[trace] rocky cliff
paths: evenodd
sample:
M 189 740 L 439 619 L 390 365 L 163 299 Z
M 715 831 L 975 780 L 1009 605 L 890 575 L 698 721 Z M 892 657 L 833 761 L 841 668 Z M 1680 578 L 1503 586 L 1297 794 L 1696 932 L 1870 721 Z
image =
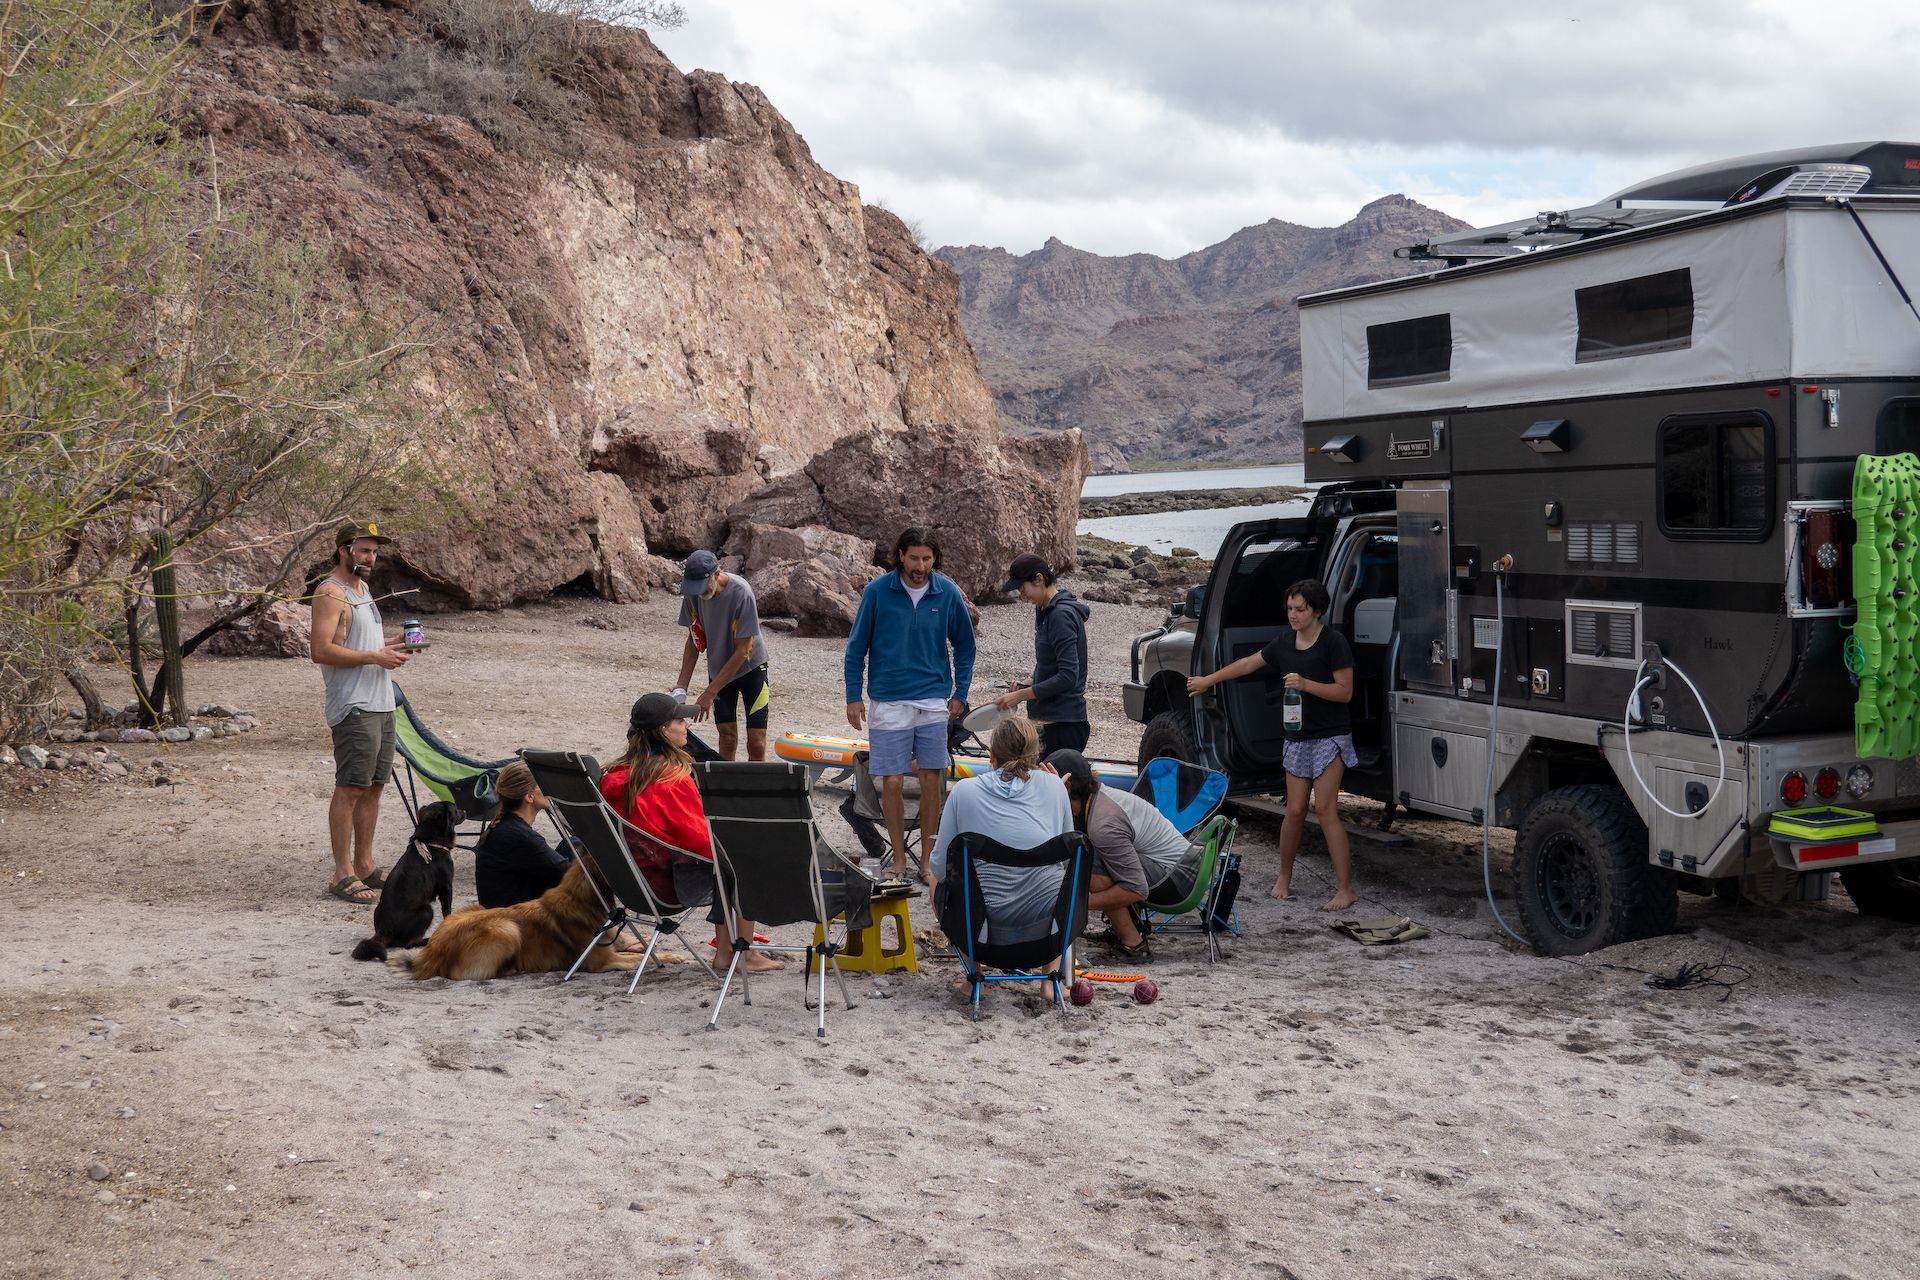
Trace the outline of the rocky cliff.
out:
M 1125 470 L 1130 462 L 1185 460 L 1284 461 L 1299 458 L 1300 403 L 1297 296 L 1407 274 L 1415 266 L 1393 258 L 1393 251 L 1428 234 L 1461 228 L 1467 224 L 1396 195 L 1374 201 L 1343 227 L 1313 229 L 1276 220 L 1241 230 L 1219 244 L 1171 260 L 1144 254 L 1110 258 L 1077 250 L 1056 239 L 1020 258 L 994 247 L 941 248 L 936 254 L 959 272 L 966 325 L 1005 421 L 1027 430 L 1085 429 L 1096 470 Z
M 456 411 L 420 471 L 455 494 L 464 516 L 409 519 L 407 511 L 371 513 L 400 534 L 386 586 L 418 585 L 426 602 L 490 608 L 578 581 L 610 597 L 636 598 L 667 572 L 661 560 L 728 537 L 728 510 L 841 440 L 906 432 L 969 441 L 984 459 L 1003 459 L 995 410 L 961 326 L 955 273 L 922 251 L 895 217 L 862 205 L 857 189 L 826 172 L 761 91 L 703 70 L 684 75 L 638 31 L 601 31 L 579 44 L 561 78 L 575 111 L 562 125 L 529 114 L 506 145 L 461 115 L 395 107 L 364 88 L 428 60 L 467 58 L 405 0 L 272 0 L 229 7 L 190 73 L 186 132 L 195 148 L 211 147 L 235 200 L 258 224 L 325 244 L 342 284 L 370 304 L 421 315 L 433 348 L 416 374 L 417 394 Z M 914 517 L 965 532 L 993 559 L 1007 559 L 1036 526 L 983 527 L 970 512 L 911 505 Z M 1085 452 L 1074 445 L 1032 498 L 1057 517 L 1075 508 Z M 1071 558 L 1071 515 L 1059 543 L 1042 549 Z

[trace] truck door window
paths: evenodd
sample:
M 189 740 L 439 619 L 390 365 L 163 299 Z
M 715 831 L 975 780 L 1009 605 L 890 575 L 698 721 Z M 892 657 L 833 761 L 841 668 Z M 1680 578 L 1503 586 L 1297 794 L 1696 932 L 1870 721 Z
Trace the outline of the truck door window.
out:
M 1771 531 L 1773 462 L 1770 424 L 1762 414 L 1673 417 L 1662 422 L 1659 433 L 1658 502 L 1662 532 L 1673 538 L 1728 541 L 1764 541 Z
M 1875 453 L 1882 456 L 1905 452 L 1920 452 L 1920 398 L 1902 397 L 1888 400 L 1876 419 Z
M 1690 347 L 1694 308 L 1689 268 L 1675 270 L 1575 290 L 1578 333 L 1575 357 L 1577 363 Z
M 1278 626 L 1285 623 L 1285 588 L 1309 574 L 1317 561 L 1319 540 L 1316 536 L 1303 542 L 1291 539 L 1273 543 L 1254 543 L 1244 548 L 1235 562 L 1222 604 L 1218 626 L 1225 630 L 1249 627 Z

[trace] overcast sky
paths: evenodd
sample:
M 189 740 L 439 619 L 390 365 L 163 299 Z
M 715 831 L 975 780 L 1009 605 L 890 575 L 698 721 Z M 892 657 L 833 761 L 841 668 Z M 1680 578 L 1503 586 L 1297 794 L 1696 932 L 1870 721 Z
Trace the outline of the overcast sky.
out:
M 1798 145 L 1920 135 L 1913 62 L 1920 49 L 1920 5 L 1879 0 L 1616 0 L 1539 5 L 1469 0 L 1337 0 L 1309 5 L 1280 0 L 833 0 L 684 0 L 688 23 L 653 36 L 683 70 L 704 68 L 763 87 L 828 169 L 917 225 L 929 245 L 986 244 L 1026 253 L 1053 236 L 1092 252 L 1179 255 L 1271 217 L 1320 227 L 1345 222 L 1367 201 L 1395 191 L 1481 226 L 1590 202 L 1640 179 L 1707 160 Z

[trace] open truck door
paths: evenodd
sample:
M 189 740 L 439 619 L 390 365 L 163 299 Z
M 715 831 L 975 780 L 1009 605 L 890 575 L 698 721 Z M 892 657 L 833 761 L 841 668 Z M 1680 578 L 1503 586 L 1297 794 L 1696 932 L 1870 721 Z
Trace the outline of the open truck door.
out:
M 1273 518 L 1236 525 L 1229 531 L 1215 560 L 1203 599 L 1193 660 L 1193 674 L 1208 674 L 1261 649 L 1287 629 L 1285 589 L 1299 579 L 1320 576 L 1339 521 L 1317 504 L 1310 515 Z M 1229 774 L 1236 791 L 1284 790 L 1282 682 L 1255 677 L 1225 682 L 1197 698 L 1193 705 L 1194 746 L 1199 759 Z

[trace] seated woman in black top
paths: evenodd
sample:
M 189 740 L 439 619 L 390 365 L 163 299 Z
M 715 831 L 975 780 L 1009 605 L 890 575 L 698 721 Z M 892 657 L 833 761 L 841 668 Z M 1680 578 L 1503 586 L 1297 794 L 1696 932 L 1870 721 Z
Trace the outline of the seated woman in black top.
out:
M 559 883 L 572 858 L 551 846 L 530 824 L 550 806 L 525 763 L 516 761 L 504 768 L 498 778 L 499 817 L 483 834 L 475 850 L 475 874 L 477 897 L 482 908 L 505 907 L 536 898 Z
M 1349 705 L 1352 699 L 1354 658 L 1345 637 L 1322 621 L 1331 599 L 1320 581 L 1307 578 L 1288 588 L 1286 600 L 1289 627 L 1258 653 L 1239 659 L 1211 675 L 1191 677 L 1186 688 L 1194 696 L 1221 682 L 1257 672 L 1284 676 L 1284 687 L 1301 692 L 1300 725 L 1287 731 L 1283 762 L 1287 777 L 1287 806 L 1281 832 L 1281 872 L 1270 893 L 1273 898 L 1290 898 L 1290 881 L 1303 830 L 1309 797 L 1318 816 L 1336 878 L 1336 894 L 1321 910 L 1343 911 L 1358 901 L 1352 882 L 1351 852 L 1337 804 L 1343 770 L 1359 763 L 1352 741 Z

